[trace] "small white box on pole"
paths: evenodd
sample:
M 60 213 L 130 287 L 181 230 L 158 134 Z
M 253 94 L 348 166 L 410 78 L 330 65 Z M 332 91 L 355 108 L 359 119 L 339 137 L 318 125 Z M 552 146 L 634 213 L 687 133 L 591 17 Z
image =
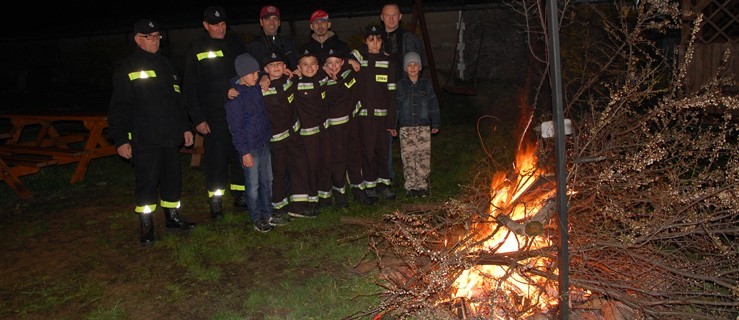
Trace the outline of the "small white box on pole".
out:
M 553 121 L 546 121 L 541 124 L 541 132 L 542 138 L 550 138 L 555 136 L 554 124 Z M 565 135 L 570 135 L 572 130 L 571 121 L 570 119 L 564 119 L 564 129 Z

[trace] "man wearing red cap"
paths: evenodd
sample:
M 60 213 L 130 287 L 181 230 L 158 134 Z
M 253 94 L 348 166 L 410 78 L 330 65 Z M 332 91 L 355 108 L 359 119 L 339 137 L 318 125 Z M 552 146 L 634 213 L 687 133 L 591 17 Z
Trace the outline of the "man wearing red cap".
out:
M 340 40 L 336 34 L 330 30 L 331 26 L 328 13 L 326 11 L 318 9 L 312 13 L 310 19 L 310 27 L 313 32 L 309 40 L 299 48 L 299 52 L 304 52 L 307 50 L 316 54 L 318 59 L 319 66 L 323 66 L 330 50 L 349 53 L 349 47 L 344 41 Z
M 247 51 L 260 62 L 269 54 L 276 52 L 283 54 L 288 58 L 288 66 L 290 70 L 295 70 L 297 66 L 297 54 L 295 45 L 290 39 L 279 35 L 278 33 L 281 22 L 280 10 L 276 7 L 272 5 L 266 5 L 260 11 L 260 24 L 263 34 L 247 44 Z

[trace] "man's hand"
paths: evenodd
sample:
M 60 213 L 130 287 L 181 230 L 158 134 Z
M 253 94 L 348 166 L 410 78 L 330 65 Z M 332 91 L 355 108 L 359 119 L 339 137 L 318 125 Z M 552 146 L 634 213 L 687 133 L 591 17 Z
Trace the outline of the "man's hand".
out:
M 205 121 L 204 121 L 199 124 L 196 127 L 197 132 L 203 135 L 209 134 L 211 131 L 207 122 Z
M 233 88 L 229 88 L 228 93 L 227 91 L 227 96 L 229 100 L 232 100 L 239 95 L 239 91 Z
M 387 129 L 387 131 L 392 135 L 390 136 L 397 137 L 397 130 L 393 129 Z
M 359 72 L 361 66 L 359 62 L 355 60 L 351 59 L 347 59 L 347 60 L 351 65 L 355 72 Z
M 433 135 L 438 134 L 440 130 L 438 128 L 434 128 L 431 130 L 431 134 Z
M 290 80 L 292 77 L 293 76 L 297 76 L 299 78 L 303 76 L 299 70 L 300 69 L 295 69 L 295 70 L 291 72 L 286 68 L 285 70 L 285 74 L 289 74 Z
M 131 145 L 129 142 L 118 147 L 117 150 L 118 155 L 126 159 L 131 159 L 132 157 L 132 150 Z
M 188 147 L 194 144 L 194 136 L 192 132 L 190 131 L 185 131 L 184 134 L 184 145 Z

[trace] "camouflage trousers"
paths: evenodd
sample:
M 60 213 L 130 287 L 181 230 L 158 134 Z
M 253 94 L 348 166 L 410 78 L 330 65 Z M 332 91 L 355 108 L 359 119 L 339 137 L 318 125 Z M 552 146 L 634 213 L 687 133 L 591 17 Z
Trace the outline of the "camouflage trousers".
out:
M 417 126 L 415 127 L 401 127 L 399 131 L 402 165 L 403 163 L 404 187 L 407 190 L 415 190 L 428 189 L 431 160 L 431 131 L 429 126 Z

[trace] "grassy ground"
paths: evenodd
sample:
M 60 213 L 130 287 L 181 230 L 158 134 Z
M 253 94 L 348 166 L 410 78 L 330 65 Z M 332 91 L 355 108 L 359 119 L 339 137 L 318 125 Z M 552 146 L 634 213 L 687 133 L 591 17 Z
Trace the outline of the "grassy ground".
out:
M 47 167 L 37 174 L 21 178 L 35 196 L 33 201 L 20 203 L 6 185 L 0 186 L 0 235 L 0 271 L 0 319 L 340 319 L 379 304 L 381 290 L 373 273 L 359 273 L 354 268 L 368 253 L 363 226 L 342 223 L 341 217 L 362 217 L 379 221 L 382 215 L 414 202 L 440 202 L 459 196 L 460 186 L 468 184 L 474 169 L 485 159 L 475 123 L 481 114 L 496 113 L 498 130 L 507 132 L 512 124 L 516 98 L 507 94 L 516 90 L 498 85 L 485 92 L 505 92 L 500 95 L 479 95 L 475 98 L 444 96 L 442 133 L 433 138 L 431 197 L 423 199 L 406 198 L 402 190 L 402 174 L 398 142 L 394 145 L 397 180 L 394 189 L 399 199 L 366 207 L 353 203 L 349 208 L 325 210 L 317 219 L 300 219 L 267 234 L 259 234 L 252 229 L 246 214 L 232 211 L 230 205 L 224 222 L 210 223 L 202 170 L 189 168 L 189 155 L 182 154 L 184 174 L 183 215 L 200 225 L 188 234 L 165 231 L 162 211 L 155 213 L 155 229 L 159 239 L 152 248 L 142 248 L 138 243 L 138 219 L 133 213 L 133 172 L 129 165 L 115 157 L 93 160 L 83 182 L 69 185 L 72 166 Z M 497 150 L 505 150 L 503 142 L 492 142 L 487 128 L 483 139 Z

